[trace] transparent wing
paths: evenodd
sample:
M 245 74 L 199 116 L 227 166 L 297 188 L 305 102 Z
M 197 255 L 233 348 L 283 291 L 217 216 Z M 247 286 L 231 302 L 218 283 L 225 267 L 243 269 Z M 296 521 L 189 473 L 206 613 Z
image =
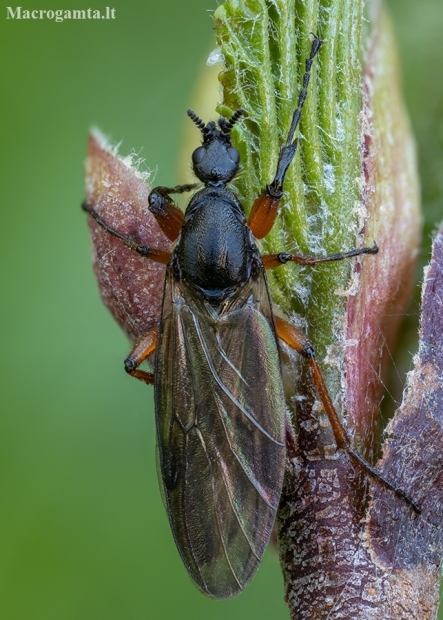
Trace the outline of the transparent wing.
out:
M 165 502 L 175 541 L 189 573 L 203 591 L 216 598 L 228 598 L 242 590 L 258 568 L 270 537 L 281 492 L 285 461 L 284 401 L 279 358 L 273 326 L 268 292 L 264 276 L 238 293 L 218 316 L 208 305 L 194 300 L 183 285 L 174 283 L 172 275 L 167 275 L 156 362 L 156 407 L 159 457 Z

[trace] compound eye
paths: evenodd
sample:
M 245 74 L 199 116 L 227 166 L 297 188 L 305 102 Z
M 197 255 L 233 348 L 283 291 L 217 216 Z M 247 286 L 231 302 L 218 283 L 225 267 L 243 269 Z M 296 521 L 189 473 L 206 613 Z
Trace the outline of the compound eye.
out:
M 192 154 L 192 160 L 194 164 L 198 164 L 202 159 L 205 154 L 206 150 L 205 147 L 201 146 L 194 150 Z
M 227 152 L 230 158 L 235 164 L 239 163 L 240 157 L 239 151 L 236 148 L 232 147 L 228 147 L 227 150 Z

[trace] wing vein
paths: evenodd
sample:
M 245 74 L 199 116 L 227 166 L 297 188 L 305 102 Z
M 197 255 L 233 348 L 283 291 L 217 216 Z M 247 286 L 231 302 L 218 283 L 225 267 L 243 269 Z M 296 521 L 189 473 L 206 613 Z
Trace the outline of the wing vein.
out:
M 248 387 L 249 387 L 249 385 L 241 373 L 236 367 L 229 359 L 223 349 L 219 340 L 218 336 L 217 335 L 218 349 L 222 357 L 225 361 L 233 370 L 244 384 Z
M 217 449 L 214 446 L 214 450 L 217 456 L 217 464 L 220 471 L 225 489 L 233 512 L 236 518 L 237 522 L 252 553 L 259 562 L 261 559 L 257 554 L 242 523 L 237 509 L 234 502 L 227 480 L 225 471 L 221 464 L 222 463 L 222 459 Z M 265 503 L 271 508 L 275 510 L 275 507 L 270 505 L 255 484 L 253 484 L 247 472 L 244 470 L 247 477 L 253 487 L 259 494 Z M 206 447 L 203 436 L 199 428 L 196 427 L 198 434 L 200 438 L 206 455 L 207 455 Z M 223 427 L 230 446 L 229 437 L 226 428 L 222 420 Z M 235 455 L 240 464 L 241 463 L 234 452 L 231 447 L 231 452 Z M 207 457 L 212 469 L 212 464 L 207 456 Z M 219 403 L 217 402 L 217 408 L 219 408 Z
M 241 404 L 222 382 L 215 369 L 205 342 L 201 332 L 198 319 L 194 313 L 192 313 L 193 319 L 199 339 L 209 367 L 214 378 L 220 387 L 228 397 L 236 406 L 252 423 L 260 431 L 274 443 L 280 446 L 284 446 L 284 443 L 280 442 L 269 434 L 258 422 Z
M 265 491 L 260 483 L 249 468 L 248 469 L 235 449 L 225 421 L 227 414 L 219 398 L 215 394 L 213 395 L 226 438 L 231 452 L 245 474 L 248 481 L 256 491 L 267 506 L 274 511 L 276 511 L 278 506 L 271 503 L 267 496 Z M 197 333 L 201 344 L 204 349 L 206 347 L 199 327 L 198 320 L 192 312 L 192 314 Z M 218 378 L 218 382 L 223 389 L 225 386 L 221 382 L 213 367 L 211 360 L 205 355 L 207 361 L 212 373 Z M 185 338 L 185 345 L 187 348 L 187 341 Z M 285 445 L 278 442 L 274 442 L 280 445 Z M 181 316 L 179 321 L 182 322 Z M 251 549 L 253 553 L 255 552 Z
M 225 557 L 230 570 L 240 589 L 243 591 L 244 587 L 238 578 L 232 566 L 227 550 L 223 535 L 219 517 L 217 510 L 215 508 L 215 513 L 216 517 L 218 533 L 221 541 Z M 205 442 L 200 430 L 196 426 L 196 431 L 201 443 L 207 460 L 209 464 L 212 472 L 212 464 L 208 454 Z M 212 492 L 215 499 L 214 477 L 211 472 L 211 482 Z M 216 507 L 215 500 L 214 503 L 214 507 Z
M 266 495 L 261 485 L 251 471 L 247 469 L 239 456 L 234 448 L 227 428 L 225 422 L 223 413 L 220 413 L 220 416 L 224 431 L 231 451 L 234 456 L 246 475 L 246 477 L 268 507 L 275 511 L 278 506 L 272 504 L 266 497 Z M 220 406 L 217 401 L 217 407 L 220 412 Z
M 221 462 L 221 458 L 218 459 L 219 468 L 221 472 L 223 481 L 230 504 L 239 526 L 250 549 L 255 558 L 259 561 L 262 559 L 257 555 L 240 519 L 237 509 L 235 506 L 229 487 L 226 480 L 226 474 L 223 468 L 220 463 Z
M 202 575 L 197 560 L 195 556 L 189 532 L 189 528 L 186 517 L 187 512 L 186 508 L 183 512 L 183 521 L 189 548 L 191 554 L 194 561 L 194 564 L 197 569 L 200 580 L 204 590 L 209 594 L 211 594 L 205 580 Z M 186 506 L 186 495 L 185 491 L 186 487 L 186 458 L 184 462 L 183 481 L 183 505 Z M 187 437 L 185 434 L 185 452 L 186 450 Z M 185 559 L 182 554 L 183 561 Z M 185 565 L 187 564 L 185 560 Z M 187 569 L 191 572 L 189 568 Z

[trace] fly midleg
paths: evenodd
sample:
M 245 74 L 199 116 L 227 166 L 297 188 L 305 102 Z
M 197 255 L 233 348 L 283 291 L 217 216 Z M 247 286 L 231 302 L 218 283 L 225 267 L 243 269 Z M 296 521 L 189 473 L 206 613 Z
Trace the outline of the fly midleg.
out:
M 133 239 L 122 234 L 112 227 L 108 225 L 94 209 L 85 201 L 82 204 L 82 208 L 93 217 L 95 221 L 113 236 L 121 240 L 128 248 L 133 250 L 140 254 L 140 255 L 162 264 L 168 264 L 172 254 L 170 251 L 150 247 L 136 244 Z
M 158 223 L 162 230 L 171 241 L 175 241 L 178 237 L 180 233 L 184 216 L 183 212 L 177 206 L 173 201 L 170 194 L 178 194 L 191 191 L 196 188 L 199 184 L 188 184 L 184 185 L 179 185 L 171 188 L 162 186 L 155 187 L 150 193 L 148 199 L 150 212 L 154 215 Z
M 274 254 L 262 255 L 261 258 L 265 269 L 273 269 L 289 262 L 293 262 L 302 265 L 313 265 L 326 262 L 338 261 L 341 260 L 364 254 L 377 254 L 379 249 L 376 243 L 371 247 L 365 247 L 359 248 L 346 252 L 338 253 L 319 257 L 311 255 L 296 254 L 292 254 L 284 252 Z
M 314 37 L 311 48 L 310 56 L 305 60 L 305 72 L 303 76 L 303 84 L 299 94 L 297 107 L 293 115 L 291 124 L 285 144 L 281 146 L 277 165 L 277 170 L 274 178 L 270 185 L 267 186 L 253 204 L 248 220 L 248 224 L 254 236 L 258 239 L 265 237 L 271 230 L 277 217 L 280 200 L 283 194 L 283 186 L 286 173 L 295 155 L 297 148 L 298 139 L 293 139 L 296 130 L 300 120 L 302 109 L 306 99 L 311 72 L 312 61 L 322 45 L 322 41 L 314 35 Z
M 139 365 L 155 352 L 157 337 L 157 328 L 152 328 L 147 335 L 142 338 L 137 342 L 124 362 L 126 372 L 132 376 L 148 384 L 154 384 L 154 374 L 138 369 Z
M 414 510 L 418 515 L 421 511 L 421 507 L 403 490 L 388 480 L 375 468 L 360 455 L 353 450 L 348 436 L 341 422 L 326 386 L 318 364 L 316 360 L 313 348 L 304 334 L 287 322 L 276 315 L 275 320 L 277 335 L 290 347 L 296 351 L 306 359 L 310 366 L 315 386 L 317 390 L 327 415 L 333 431 L 338 448 L 344 450 L 358 466 L 365 470 L 368 474 L 382 482 L 397 495 L 406 501 Z

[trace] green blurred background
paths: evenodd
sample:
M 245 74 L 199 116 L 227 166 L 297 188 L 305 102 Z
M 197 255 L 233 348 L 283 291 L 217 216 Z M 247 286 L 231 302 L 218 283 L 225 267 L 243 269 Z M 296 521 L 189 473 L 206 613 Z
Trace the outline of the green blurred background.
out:
M 117 141 L 124 139 L 121 153 L 136 149 L 152 169 L 158 166 L 157 184 L 171 184 L 178 178 L 177 165 L 187 106 L 196 105 L 193 92 L 210 50 L 215 46 L 211 16 L 216 0 L 117 2 L 115 21 L 6 21 L 6 9 L 0 22 L 1 72 L 1 323 L 0 542 L 0 618 L 10 620 L 135 620 L 176 618 L 250 620 L 287 618 L 277 558 L 270 551 L 256 579 L 244 594 L 231 602 L 213 602 L 194 590 L 175 550 L 158 490 L 155 468 L 152 390 L 124 375 L 122 363 L 129 345 L 99 300 L 91 268 L 89 238 L 84 214 L 79 210 L 83 192 L 83 164 L 88 128 L 95 123 Z M 427 259 L 430 233 L 443 215 L 443 43 L 443 7 L 440 0 L 389 0 L 399 40 L 406 97 L 417 138 L 426 220 L 423 260 Z M 29 2 L 25 8 L 84 8 L 60 0 L 55 6 Z M 93 8 L 104 10 L 99 1 Z

